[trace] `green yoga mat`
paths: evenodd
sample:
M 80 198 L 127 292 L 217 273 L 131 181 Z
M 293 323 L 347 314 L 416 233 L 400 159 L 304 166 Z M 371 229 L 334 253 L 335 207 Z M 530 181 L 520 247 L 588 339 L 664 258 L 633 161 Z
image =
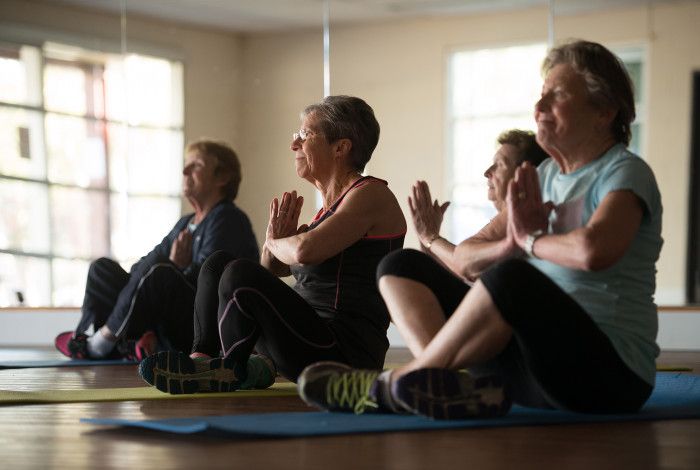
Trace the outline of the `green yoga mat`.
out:
M 211 398 L 275 397 L 297 396 L 296 383 L 276 383 L 272 387 L 262 390 L 241 390 L 233 392 L 187 394 L 173 395 L 162 392 L 153 387 L 60 390 L 24 391 L 0 390 L 0 405 L 59 403 L 123 401 L 174 399 Z

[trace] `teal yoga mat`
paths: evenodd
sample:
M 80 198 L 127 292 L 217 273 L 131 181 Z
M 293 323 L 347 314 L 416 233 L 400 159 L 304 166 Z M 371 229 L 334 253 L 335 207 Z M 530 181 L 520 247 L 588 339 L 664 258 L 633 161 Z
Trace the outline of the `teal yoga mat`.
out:
M 278 438 L 346 434 L 468 428 L 544 425 L 580 423 L 594 423 L 675 419 L 700 419 L 700 376 L 675 373 L 658 373 L 656 389 L 641 411 L 633 414 L 591 415 L 553 410 L 542 410 L 514 406 L 507 416 L 501 418 L 448 421 L 437 421 L 418 416 L 377 414 L 354 415 L 346 413 L 304 412 L 256 414 L 182 418 L 138 421 L 117 419 L 81 419 L 83 423 L 144 428 L 171 433 L 186 434 L 205 433 L 235 437 L 273 437 Z

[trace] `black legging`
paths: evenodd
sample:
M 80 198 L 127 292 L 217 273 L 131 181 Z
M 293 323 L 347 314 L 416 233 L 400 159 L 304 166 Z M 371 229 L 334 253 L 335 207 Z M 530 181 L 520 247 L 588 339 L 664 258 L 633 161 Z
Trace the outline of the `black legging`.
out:
M 307 365 L 320 361 L 334 361 L 347 362 L 337 344 L 335 337 L 324 319 L 319 316 L 309 304 L 290 287 L 259 264 L 248 260 L 238 259 L 222 251 L 213 254 L 205 261 L 200 272 L 195 303 L 194 339 L 192 351 L 205 353 L 211 356 L 223 355 L 244 362 L 254 349 L 272 359 L 281 375 L 294 382 Z
M 88 273 L 83 304 L 81 309 L 82 315 L 76 330 L 79 334 L 85 332 L 92 326 L 95 332 L 105 324 L 117 338 L 138 339 L 146 330 L 154 330 L 163 346 L 170 349 L 185 350 L 192 344 L 192 309 L 195 297 L 195 288 L 175 265 L 168 260 L 151 254 L 133 266 L 130 273 L 125 272 L 118 263 L 108 258 L 99 258 L 91 263 Z
M 472 369 L 475 374 L 500 374 L 510 387 L 514 401 L 522 405 L 544 408 L 556 408 L 589 413 L 611 413 L 636 411 L 643 405 L 653 388 L 632 372 L 620 358 L 609 339 L 577 303 L 544 274 L 522 259 L 511 259 L 498 264 L 482 274 L 480 278 L 503 318 L 513 329 L 513 338 L 504 350 L 493 360 Z M 389 254 L 378 267 L 378 276 L 391 275 L 411 279 L 423 284 L 434 293 L 447 319 L 452 314 L 469 291 L 469 287 L 427 255 L 418 251 L 406 249 Z

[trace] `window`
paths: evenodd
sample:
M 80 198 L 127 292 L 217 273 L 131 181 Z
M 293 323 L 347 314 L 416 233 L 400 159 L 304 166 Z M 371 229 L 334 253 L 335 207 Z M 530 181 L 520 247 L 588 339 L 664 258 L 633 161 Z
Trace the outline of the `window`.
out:
M 449 120 L 449 192 L 451 202 L 448 221 L 451 240 L 458 241 L 472 235 L 485 225 L 497 213 L 487 198 L 487 189 L 484 171 L 491 165 L 498 135 L 503 131 L 514 128 L 534 130 L 533 107 L 540 94 L 542 83 L 540 67 L 547 48 L 544 44 L 455 52 L 449 59 L 449 75 L 450 97 L 448 106 Z
M 456 52 L 451 55 L 448 64 L 449 89 L 448 110 L 448 194 L 452 202 L 447 221 L 450 240 L 459 241 L 472 235 L 485 225 L 497 212 L 487 197 L 486 181 L 483 173 L 490 165 L 497 146 L 496 139 L 502 131 L 514 128 L 536 131 L 533 115 L 534 105 L 539 98 L 542 84 L 540 72 L 541 64 L 546 54 L 546 44 L 538 44 Z M 643 50 L 639 47 L 613 49 L 622 59 L 629 72 L 635 87 L 637 118 L 632 126 L 633 137 L 629 148 L 640 156 L 643 149 L 644 125 L 644 69 Z
M 632 138 L 629 147 L 631 151 L 640 156 L 644 157 L 645 140 L 645 134 L 644 129 L 646 117 L 646 105 L 644 54 L 644 48 L 637 46 L 622 48 L 612 48 L 612 50 L 623 62 L 631 78 L 634 90 L 636 116 L 635 121 L 631 124 Z
M 182 64 L 160 58 L 133 54 L 125 55 L 106 54 L 48 42 L 43 47 L 0 43 L 0 249 L 0 306 L 75 306 L 81 304 L 89 260 L 108 255 L 127 265 L 155 245 L 180 214 L 180 185 L 183 141 L 182 82 Z

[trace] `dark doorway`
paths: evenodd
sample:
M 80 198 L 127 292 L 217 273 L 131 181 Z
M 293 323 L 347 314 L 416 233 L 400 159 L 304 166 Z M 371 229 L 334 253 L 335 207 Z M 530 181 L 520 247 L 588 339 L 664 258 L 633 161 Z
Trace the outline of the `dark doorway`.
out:
M 686 282 L 686 300 L 688 304 L 700 304 L 700 72 L 693 72 L 693 87 L 691 133 L 690 175 L 689 182 L 688 245 L 688 250 Z

